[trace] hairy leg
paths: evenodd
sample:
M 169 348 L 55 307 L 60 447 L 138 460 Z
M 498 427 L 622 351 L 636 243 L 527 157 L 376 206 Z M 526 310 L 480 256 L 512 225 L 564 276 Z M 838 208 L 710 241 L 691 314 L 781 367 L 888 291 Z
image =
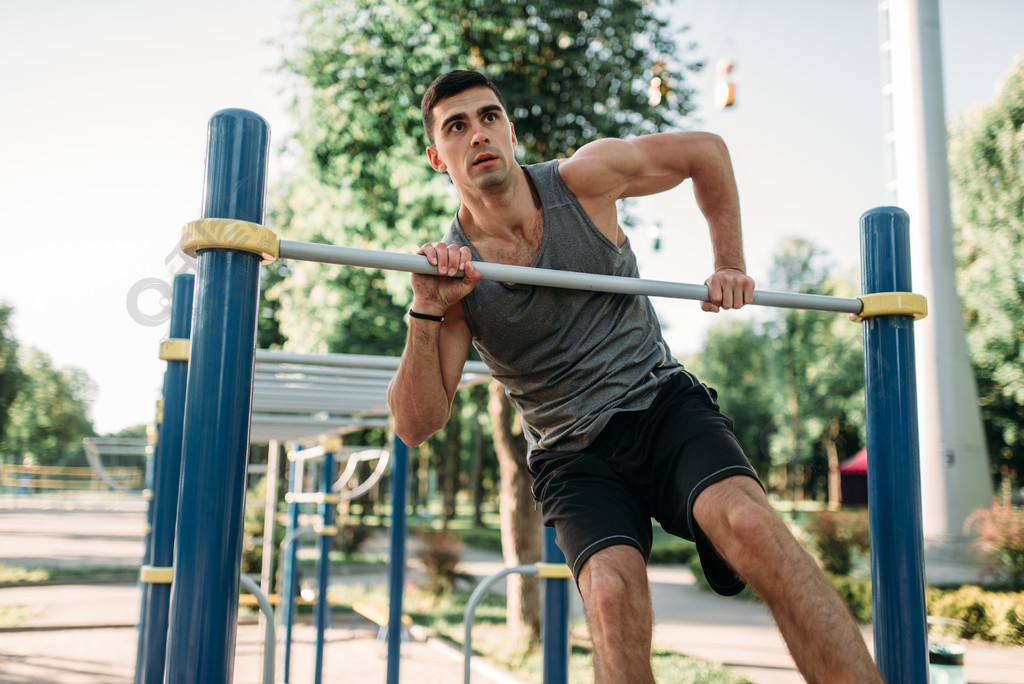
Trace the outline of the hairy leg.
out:
M 653 618 L 645 562 L 640 552 L 632 546 L 622 545 L 609 547 L 597 552 L 585 562 L 579 574 L 578 583 L 589 625 L 594 651 L 595 684 L 654 684 L 650 661 Z
M 694 517 L 715 548 L 737 573 L 763 598 L 772 614 L 802 675 L 812 684 L 878 683 L 882 681 L 858 628 L 848 609 L 811 556 L 802 548 L 772 508 L 759 485 L 751 478 L 740 476 L 725 479 L 709 487 L 698 496 L 693 509 Z

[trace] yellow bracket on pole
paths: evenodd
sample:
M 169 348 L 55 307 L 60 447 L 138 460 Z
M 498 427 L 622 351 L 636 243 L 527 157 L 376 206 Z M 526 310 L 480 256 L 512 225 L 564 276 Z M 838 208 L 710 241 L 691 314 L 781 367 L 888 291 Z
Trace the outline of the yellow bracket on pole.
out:
M 140 573 L 140 581 L 145 583 L 154 584 L 169 584 L 172 582 L 173 568 L 170 567 L 147 566 L 141 566 Z
M 189 361 L 190 341 L 188 338 L 172 338 L 167 340 L 162 341 L 160 345 L 160 352 L 159 359 L 167 361 Z
M 334 436 L 323 440 L 318 445 L 323 449 L 325 453 L 337 453 L 341 452 L 343 445 L 343 441 L 341 437 Z
M 862 311 L 858 314 L 851 314 L 850 319 L 856 322 L 861 322 L 867 318 L 889 315 L 901 315 L 912 316 L 917 321 L 927 316 L 927 299 L 922 295 L 906 292 L 889 292 L 863 295 L 859 297 L 862 303 Z
M 182 230 L 181 249 L 190 256 L 195 257 L 199 250 L 214 248 L 232 249 L 249 252 L 260 256 L 263 265 L 276 261 L 279 256 L 279 238 L 273 231 L 259 224 L 234 219 L 210 218 L 187 222 Z
M 566 564 L 546 563 L 535 563 L 538 569 L 537 576 L 542 578 L 555 579 L 572 579 L 573 577 L 571 570 Z

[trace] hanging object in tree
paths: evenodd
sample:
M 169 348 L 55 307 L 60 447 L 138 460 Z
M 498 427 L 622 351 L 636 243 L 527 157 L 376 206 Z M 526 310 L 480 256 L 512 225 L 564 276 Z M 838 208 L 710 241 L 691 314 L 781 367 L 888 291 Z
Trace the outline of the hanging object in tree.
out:
M 733 72 L 735 67 L 732 61 L 728 59 L 723 59 L 718 62 L 717 69 L 717 79 L 715 91 L 715 103 L 718 108 L 725 109 L 735 105 L 736 87 L 735 80 Z

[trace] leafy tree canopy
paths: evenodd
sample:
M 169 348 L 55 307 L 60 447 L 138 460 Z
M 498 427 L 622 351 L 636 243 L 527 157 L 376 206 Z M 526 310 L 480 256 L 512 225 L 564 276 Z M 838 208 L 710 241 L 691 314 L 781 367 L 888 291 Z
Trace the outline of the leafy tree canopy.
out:
M 1024 473 L 1024 294 L 1024 63 L 1015 63 L 993 103 L 972 112 L 951 126 L 949 150 L 952 186 L 958 283 L 965 315 L 968 348 L 973 363 L 993 468 L 1010 475 Z

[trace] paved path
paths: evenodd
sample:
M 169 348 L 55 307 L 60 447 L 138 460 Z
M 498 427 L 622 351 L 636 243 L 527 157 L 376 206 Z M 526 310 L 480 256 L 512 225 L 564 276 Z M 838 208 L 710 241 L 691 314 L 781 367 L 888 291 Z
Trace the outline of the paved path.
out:
M 29 618 L 16 630 L 0 630 L 0 683 L 126 684 L 132 680 L 137 639 L 136 632 L 140 591 L 135 585 L 80 584 L 0 588 L 0 607 L 28 606 Z M 758 604 L 699 591 L 686 567 L 652 567 L 650 574 L 656 621 L 655 645 L 724 664 L 756 684 L 798 684 L 802 682 L 768 613 Z M 70 565 L 137 566 L 141 551 L 142 514 L 138 508 L 119 511 L 32 510 L 0 500 L 0 563 L 24 565 Z M 373 624 L 340 625 L 331 631 L 325 658 L 325 673 L 345 672 L 345 681 L 383 682 L 386 668 Z M 462 656 L 435 639 L 404 645 L 400 681 L 418 684 L 462 681 Z M 971 684 L 1011 684 L 1024 681 L 1024 648 L 998 648 L 972 642 L 967 645 L 965 673 Z M 234 681 L 239 684 L 259 683 L 262 670 L 262 636 L 255 625 L 241 625 L 238 632 Z M 293 682 L 312 682 L 313 645 L 311 628 L 296 630 Z M 466 550 L 461 570 L 482 577 L 504 567 L 498 555 Z M 503 672 L 475 671 L 473 684 L 513 684 L 517 681 Z M 869 627 L 862 632 L 870 647 L 873 638 Z M 577 616 L 582 612 L 576 597 L 572 610 Z

